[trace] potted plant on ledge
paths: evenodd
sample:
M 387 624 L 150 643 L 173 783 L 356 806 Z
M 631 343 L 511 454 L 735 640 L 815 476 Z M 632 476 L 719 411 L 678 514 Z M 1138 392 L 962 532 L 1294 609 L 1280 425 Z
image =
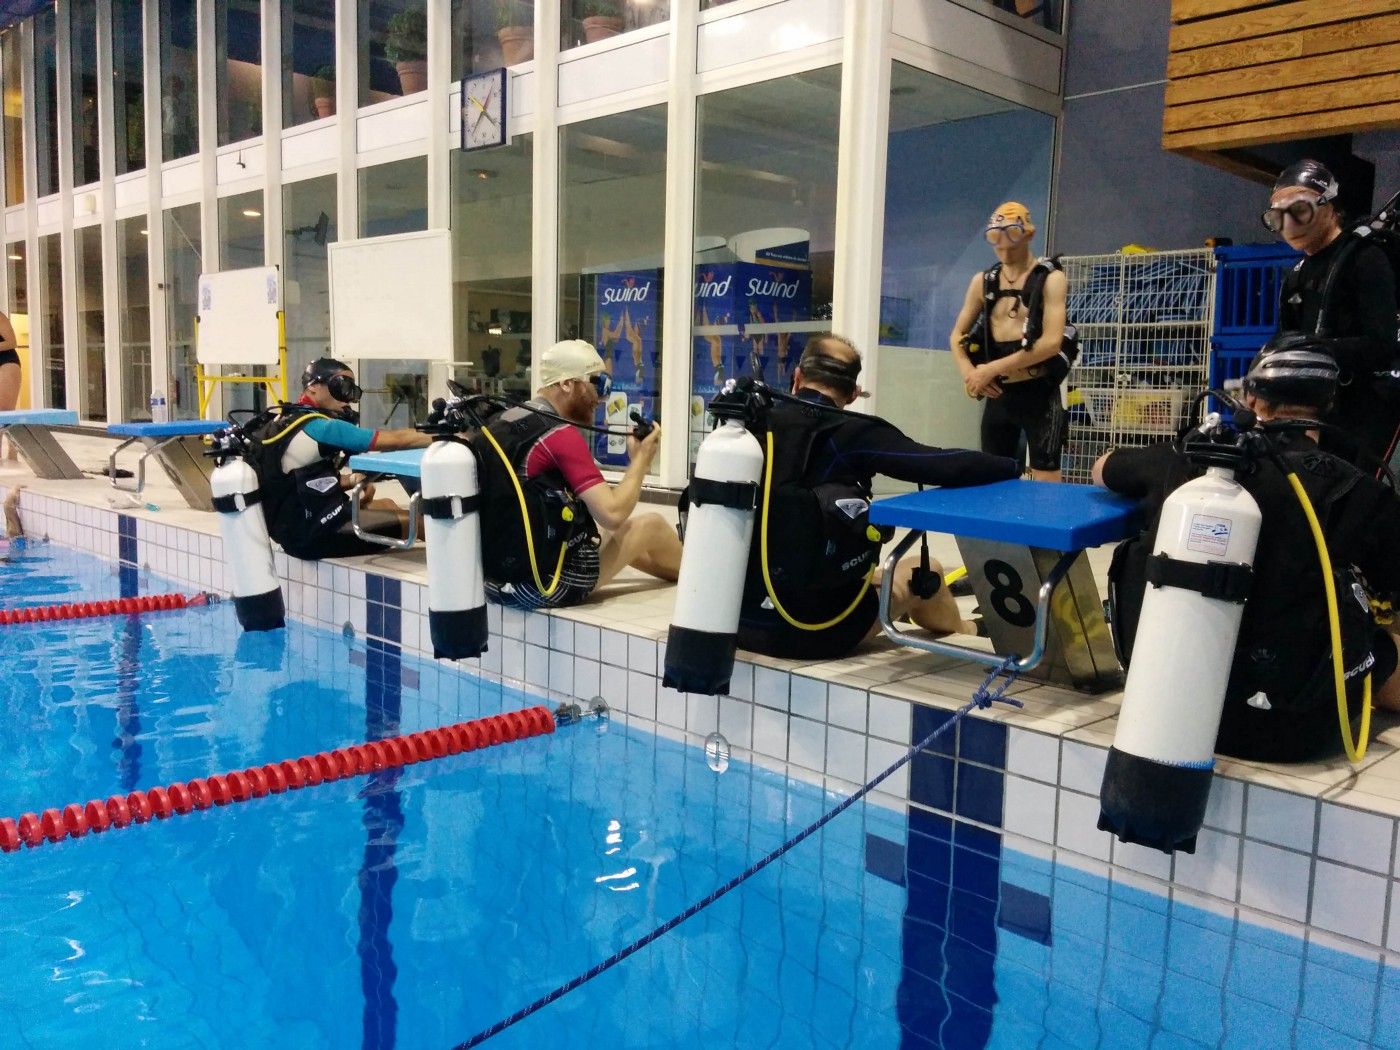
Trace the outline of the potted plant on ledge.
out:
M 313 75 L 311 81 L 312 104 L 316 117 L 321 118 L 333 116 L 336 112 L 335 83 L 336 70 L 333 65 L 327 64 L 318 68 Z
M 529 61 L 533 58 L 533 17 L 528 5 L 522 0 L 499 0 L 496 12 L 497 36 L 501 47 L 503 65 L 509 66 Z
M 426 90 L 426 17 L 422 9 L 408 9 L 396 14 L 388 20 L 385 47 L 385 57 L 396 66 L 402 93 L 407 95 Z
M 586 42 L 591 43 L 611 37 L 621 33 L 623 27 L 622 6 L 620 0 L 583 0 L 581 6 L 582 16 L 581 20 Z

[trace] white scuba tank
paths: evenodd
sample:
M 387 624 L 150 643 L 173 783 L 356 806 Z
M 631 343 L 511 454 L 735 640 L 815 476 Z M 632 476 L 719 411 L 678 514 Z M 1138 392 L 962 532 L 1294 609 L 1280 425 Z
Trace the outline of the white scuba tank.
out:
M 427 553 L 429 625 L 435 659 L 468 659 L 486 652 L 489 637 L 481 547 L 478 466 L 475 454 L 460 440 L 435 440 L 423 453 L 421 465 L 421 492 Z
M 210 477 L 210 485 L 223 543 L 225 562 L 238 620 L 245 631 L 258 631 L 282 628 L 285 623 L 285 609 L 264 514 L 259 497 L 258 475 L 245 459 L 231 455 L 216 466 Z
M 733 666 L 740 609 L 754 525 L 755 509 L 765 458 L 758 440 L 737 420 L 728 420 L 708 435 L 697 453 L 674 610 L 668 635 L 663 683 L 680 691 L 713 695 L 727 693 Z
M 1100 829 L 1115 832 L 1120 839 L 1169 851 L 1193 852 L 1208 800 L 1218 731 L 1261 523 L 1259 506 L 1227 467 L 1210 466 L 1205 474 L 1171 492 L 1162 508 L 1113 746 L 1109 752 L 1101 792 Z

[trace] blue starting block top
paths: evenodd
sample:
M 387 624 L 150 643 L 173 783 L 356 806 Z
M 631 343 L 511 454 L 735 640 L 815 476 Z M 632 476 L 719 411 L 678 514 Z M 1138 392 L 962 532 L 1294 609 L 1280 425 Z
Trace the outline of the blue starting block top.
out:
M 0 427 L 15 425 L 76 425 L 79 417 L 75 411 L 54 409 L 26 409 L 0 412 Z
M 420 470 L 424 449 L 408 449 L 388 452 L 368 452 L 352 455 L 347 462 L 350 470 L 369 474 L 392 475 L 397 477 L 420 478 Z
M 1076 484 L 1012 480 L 980 486 L 926 490 L 874 501 L 868 514 L 870 523 L 1065 551 L 1079 550 L 1135 536 L 1141 527 L 1135 502 L 1097 487 Z
M 230 426 L 227 422 L 219 420 L 177 420 L 165 422 L 144 422 L 112 423 L 107 426 L 107 432 L 115 436 L 149 438 L 160 438 L 184 436 L 200 436 L 214 433 Z

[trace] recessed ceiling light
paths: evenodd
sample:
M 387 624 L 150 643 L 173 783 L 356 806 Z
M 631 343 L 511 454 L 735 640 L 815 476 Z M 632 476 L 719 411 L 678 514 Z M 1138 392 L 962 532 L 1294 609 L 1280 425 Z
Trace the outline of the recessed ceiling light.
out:
M 261 217 L 261 212 L 256 209 L 249 208 L 242 210 L 242 214 L 246 217 L 253 218 Z
M 497 173 L 489 169 L 480 168 L 474 170 L 473 174 L 480 180 L 484 180 L 492 178 Z
M 148 229 L 140 229 L 140 235 L 146 236 L 150 235 Z
M 10 260 L 19 261 L 23 261 L 23 256 L 19 254 L 9 254 L 8 257 Z

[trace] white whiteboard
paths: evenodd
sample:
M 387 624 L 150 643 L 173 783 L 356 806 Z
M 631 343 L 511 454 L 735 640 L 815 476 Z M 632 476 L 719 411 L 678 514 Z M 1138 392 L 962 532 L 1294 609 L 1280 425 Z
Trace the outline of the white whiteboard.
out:
M 452 359 L 452 260 L 450 230 L 430 231 L 338 242 L 329 245 L 331 333 L 333 355 L 343 360 L 386 359 L 423 359 L 442 362 Z
M 282 308 L 281 283 L 277 267 L 258 267 L 200 275 L 198 283 L 198 322 L 197 359 L 202 364 L 277 365 L 279 361 L 280 335 L 278 314 Z

